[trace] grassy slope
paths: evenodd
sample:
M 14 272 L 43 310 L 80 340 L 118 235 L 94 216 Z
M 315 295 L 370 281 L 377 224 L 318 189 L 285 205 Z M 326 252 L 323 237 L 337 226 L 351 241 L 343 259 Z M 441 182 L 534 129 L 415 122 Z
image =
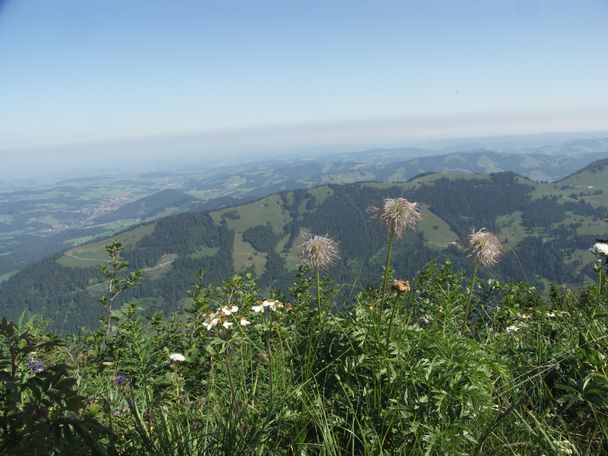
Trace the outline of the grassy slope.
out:
M 229 228 L 234 231 L 234 243 L 233 264 L 236 272 L 251 267 L 259 276 L 264 272 L 267 259 L 267 253 L 257 251 L 253 246 L 243 240 L 243 232 L 250 227 L 269 224 L 275 234 L 282 235 L 292 222 L 291 216 L 284 208 L 281 199 L 278 195 L 272 195 L 251 203 L 211 212 L 214 222 L 219 223 L 224 217 Z M 574 202 L 582 200 L 595 206 L 608 204 L 608 169 L 600 172 L 582 171 L 556 183 L 536 183 L 525 178 L 519 178 L 520 182 L 534 187 L 531 197 L 556 196 L 559 203 Z M 440 251 L 459 239 L 446 222 L 432 212 L 426 204 L 420 204 L 424 218 L 418 227 L 431 247 Z M 108 242 L 103 240 L 68 250 L 58 261 L 62 265 L 72 267 L 87 267 L 103 263 L 106 259 L 104 246 Z M 517 211 L 511 214 L 499 217 L 496 222 L 498 229 L 497 233 L 502 240 L 507 240 L 506 249 L 514 249 L 527 235 L 534 234 L 540 235 L 544 230 L 537 228 L 530 230 L 522 225 L 521 212 Z M 568 220 L 554 224 L 551 228 L 557 228 L 560 224 L 580 223 L 576 233 L 582 235 L 605 236 L 605 223 L 585 216 L 568 214 Z M 457 173 L 426 175 L 398 185 L 402 187 L 404 192 L 422 186 L 432 185 L 440 178 L 456 179 L 488 179 L 486 175 L 465 175 Z M 122 232 L 115 237 L 127 247 L 131 246 L 155 228 L 153 223 Z M 276 252 L 286 260 L 287 270 L 293 270 L 297 265 L 297 253 L 295 244 L 285 251 L 289 236 L 283 235 L 277 245 Z M 307 196 L 314 199 L 318 205 L 322 203 L 334 192 L 330 187 L 321 186 L 308 191 Z M 593 260 L 592 254 L 580 251 L 565 261 L 581 261 L 580 270 Z M 217 249 L 201 246 L 189 257 L 196 258 L 215 255 Z M 396 185 L 391 183 L 368 182 L 360 185 L 368 188 L 383 189 Z M 305 212 L 306 199 L 297 207 L 300 214 Z M 602 190 L 604 194 L 586 194 Z M 291 202 L 292 194 L 287 193 L 287 200 Z M 572 198 L 572 192 L 577 193 L 577 199 Z
M 57 260 L 59 264 L 69 267 L 89 267 L 93 265 L 99 265 L 107 262 L 107 254 L 104 247 L 108 244 L 108 239 L 103 240 L 73 248 L 67 251 Z M 112 237 L 122 243 L 125 248 L 133 245 L 146 235 L 153 232 L 155 224 L 151 223 L 126 230 Z

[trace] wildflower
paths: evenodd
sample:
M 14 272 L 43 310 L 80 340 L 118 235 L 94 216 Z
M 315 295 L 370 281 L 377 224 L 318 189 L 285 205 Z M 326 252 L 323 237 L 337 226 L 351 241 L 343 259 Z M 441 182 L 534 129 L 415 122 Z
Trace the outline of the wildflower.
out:
M 207 318 L 205 322 L 206 329 L 209 331 L 210 330 L 217 325 L 220 324 L 225 328 L 228 329 L 234 324 L 229 321 L 229 316 L 234 314 L 239 311 L 239 307 L 235 305 L 226 305 L 218 310 L 217 312 L 210 312 L 207 314 Z
M 204 324 L 206 325 L 206 329 L 209 331 L 210 330 L 220 322 L 219 318 L 214 318 Z
M 598 242 L 591 248 L 591 252 L 597 255 L 603 255 L 608 257 L 608 243 L 602 242 Z
M 402 293 L 410 291 L 410 285 L 409 281 L 405 280 L 395 280 L 393 283 L 392 288 L 399 293 Z
M 546 315 L 550 318 L 555 318 L 557 314 L 555 312 L 551 311 L 552 312 L 547 312 Z
M 511 333 L 519 331 L 520 327 L 516 325 L 511 325 L 505 328 L 507 333 Z
M 182 362 L 186 361 L 186 359 L 184 355 L 180 353 L 173 353 L 169 355 L 169 357 L 170 359 L 175 362 Z
M 225 306 L 221 308 L 221 312 L 225 315 L 227 316 L 237 312 L 239 308 L 237 308 L 239 307 L 234 305 L 232 306 Z
M 497 264 L 503 252 L 503 248 L 501 242 L 495 235 L 483 228 L 467 237 L 469 256 L 473 258 L 475 262 L 487 267 L 490 267 Z
M 118 385 L 123 385 L 127 383 L 128 379 L 128 378 L 126 375 L 122 374 L 118 373 L 120 374 L 116 374 L 113 378 L 113 382 Z
M 328 268 L 338 260 L 339 256 L 338 243 L 329 237 L 325 236 L 313 235 L 308 233 L 306 236 L 307 238 L 298 248 L 298 255 L 301 262 L 317 270 Z
M 239 321 L 239 324 L 242 326 L 246 326 L 251 324 L 252 323 L 243 317 L 241 317 Z
M 39 373 L 43 371 L 45 367 L 45 364 L 40 360 L 36 358 L 32 358 L 26 362 L 26 367 L 33 373 Z
M 262 303 L 259 301 L 258 301 L 256 306 L 252 306 L 252 308 L 251 308 L 255 313 L 259 313 L 264 311 L 264 307 Z
M 115 410 L 113 413 L 113 414 L 115 417 L 119 417 L 121 415 L 121 411 L 119 410 Z
M 421 212 L 417 207 L 417 203 L 412 203 L 404 198 L 385 198 L 381 207 L 376 207 L 371 209 L 373 215 L 379 219 L 381 226 L 391 234 L 401 238 L 404 233 L 407 229 L 415 229 L 417 221 L 422 220 Z
M 257 313 L 263 312 L 268 307 L 271 311 L 275 311 L 281 308 L 285 307 L 284 304 L 277 300 L 272 299 L 268 298 L 263 301 L 257 301 L 255 306 L 252 306 L 252 310 Z M 289 304 L 287 308 L 292 308 Z
M 271 299 L 266 299 L 262 304 L 264 308 L 269 307 L 271 311 L 275 311 L 280 308 L 284 307 L 282 303 L 280 301 Z
M 573 443 L 568 440 L 561 440 L 561 439 L 557 441 L 553 441 L 554 445 L 557 449 L 557 455 L 569 455 L 578 454 L 576 447 Z

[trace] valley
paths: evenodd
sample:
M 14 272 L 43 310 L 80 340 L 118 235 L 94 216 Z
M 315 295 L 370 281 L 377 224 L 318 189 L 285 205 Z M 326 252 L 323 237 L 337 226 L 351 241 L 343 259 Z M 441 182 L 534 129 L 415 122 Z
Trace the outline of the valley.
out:
M 464 271 L 471 267 L 462 250 L 461 242 L 472 230 L 484 227 L 496 233 L 504 244 L 507 253 L 497 268 L 483 272 L 484 276 L 510 281 L 528 281 L 543 291 L 551 282 L 570 287 L 591 279 L 593 256 L 588 250 L 597 237 L 605 237 L 608 230 L 608 159 L 592 163 L 578 172 L 555 182 L 539 183 L 511 172 L 488 174 L 427 173 L 404 182 L 370 182 L 323 185 L 309 189 L 287 190 L 244 204 L 207 211 L 189 211 L 147 222 L 112 236 L 124 245 L 124 256 L 131 268 L 144 270 L 144 282 L 125 296 L 126 300 L 137 299 L 150 311 L 168 312 L 182 309 L 188 298 L 186 292 L 195 280 L 198 269 L 205 271 L 205 282 L 218 283 L 235 273 L 248 270 L 257 277 L 261 286 L 287 291 L 297 272 L 298 263 L 296 249 L 304 232 L 327 234 L 340 242 L 341 259 L 331 272 L 333 279 L 352 284 L 352 293 L 370 283 L 370 271 L 381 271 L 385 236 L 371 217 L 368 209 L 386 197 L 404 197 L 420 203 L 423 219 L 417 230 L 395 244 L 395 271 L 398 277 L 412 277 L 430 262 L 451 261 Z M 81 326 L 93 325 L 102 312 L 97 300 L 102 289 L 99 268 L 107 259 L 105 250 L 109 237 L 68 249 L 24 268 L 1 284 L 2 314 L 15 319 L 23 308 L 50 318 L 60 331 L 75 331 Z
M 443 149 L 404 148 L 392 149 L 377 149 L 360 152 L 333 154 L 304 160 L 290 157 L 229 165 L 198 164 L 145 173 L 130 173 L 126 170 L 109 175 L 74 178 L 55 182 L 32 183 L 0 192 L 0 283 L 31 263 L 63 250 L 112 235 L 131 226 L 184 212 L 210 210 L 250 201 L 280 191 L 308 188 L 324 184 L 344 184 L 362 181 L 401 182 L 426 172 L 443 172 L 471 174 L 511 171 L 536 181 L 552 182 L 561 179 L 592 162 L 608 156 L 608 138 L 598 138 L 561 143 L 557 146 L 541 146 L 495 151 L 484 149 L 460 149 L 455 146 Z M 573 183 L 573 190 L 585 190 L 584 183 Z M 585 185 L 600 189 L 601 182 L 591 181 Z M 544 192 L 541 185 L 535 192 Z

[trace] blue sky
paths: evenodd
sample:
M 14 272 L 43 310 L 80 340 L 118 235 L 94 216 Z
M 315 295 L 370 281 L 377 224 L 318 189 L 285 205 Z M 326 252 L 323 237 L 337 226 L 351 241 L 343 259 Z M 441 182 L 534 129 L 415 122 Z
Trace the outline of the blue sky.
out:
M 524 0 L 443 1 L 349 0 L 240 0 L 0 0 L 0 151 L 29 150 L 33 145 L 40 152 L 43 146 L 195 132 L 231 132 L 244 143 L 259 126 L 267 143 L 272 143 L 272 131 L 299 130 L 296 136 L 282 135 L 282 141 L 357 145 L 395 144 L 408 138 L 608 129 L 608 4 L 607 0 L 546 1 Z

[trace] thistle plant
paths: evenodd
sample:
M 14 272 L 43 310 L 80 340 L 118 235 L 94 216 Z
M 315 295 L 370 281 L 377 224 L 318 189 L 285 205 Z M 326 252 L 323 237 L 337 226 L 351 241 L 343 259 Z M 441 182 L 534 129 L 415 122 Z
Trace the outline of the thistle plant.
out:
M 392 258 L 392 246 L 395 237 L 401 238 L 408 229 L 414 230 L 418 221 L 422 219 L 421 211 L 417 208 L 417 203 L 413 203 L 404 198 L 386 198 L 381 206 L 372 208 L 371 211 L 375 217 L 377 217 L 381 225 L 388 232 L 388 246 L 381 291 L 382 294 L 380 307 L 381 311 L 384 305 L 385 297 L 389 275 L 391 256 Z
M 474 264 L 473 274 L 469 289 L 463 325 L 463 331 L 466 329 L 469 318 L 472 294 L 476 279 L 479 265 L 486 267 L 491 267 L 497 264 L 503 253 L 503 248 L 499 239 L 492 233 L 483 228 L 477 231 L 473 231 L 467 238 L 467 245 L 468 257 L 472 259 Z

